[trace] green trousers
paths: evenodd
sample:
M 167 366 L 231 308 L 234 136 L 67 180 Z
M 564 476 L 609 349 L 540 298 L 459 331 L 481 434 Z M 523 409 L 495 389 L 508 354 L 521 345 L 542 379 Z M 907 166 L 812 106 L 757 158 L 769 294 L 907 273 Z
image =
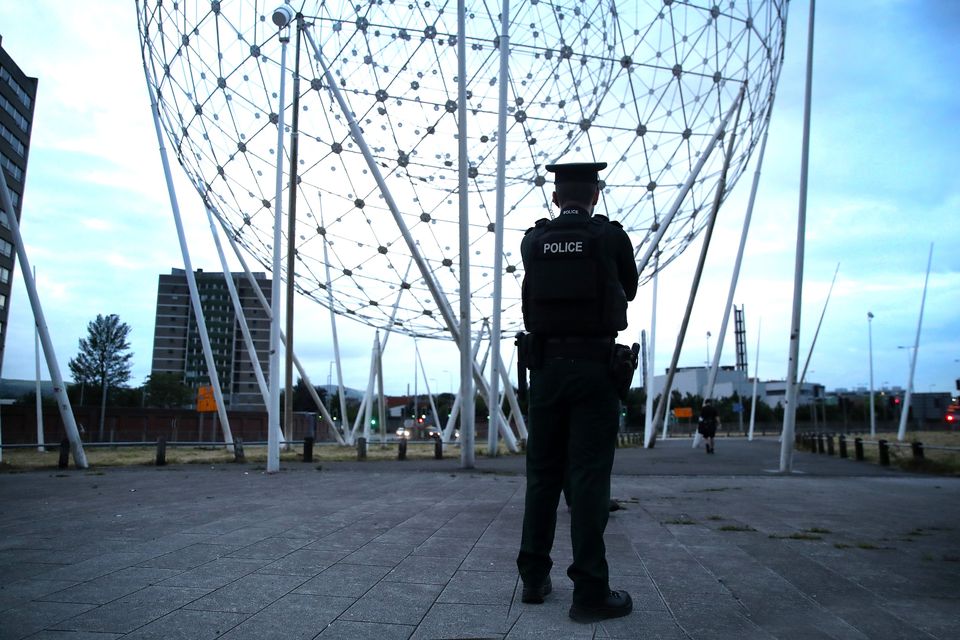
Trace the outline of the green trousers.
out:
M 527 486 L 521 545 L 517 560 L 519 572 L 525 584 L 536 584 L 548 576 L 553 563 L 550 555 L 554 540 L 558 502 L 566 479 L 571 501 L 571 534 L 573 561 L 567 572 L 574 585 L 574 602 L 588 604 L 606 597 L 609 590 L 608 571 L 603 537 L 609 515 L 610 481 L 618 424 L 619 402 L 605 361 L 584 359 L 548 358 L 540 369 L 531 372 L 528 435 L 526 454 Z

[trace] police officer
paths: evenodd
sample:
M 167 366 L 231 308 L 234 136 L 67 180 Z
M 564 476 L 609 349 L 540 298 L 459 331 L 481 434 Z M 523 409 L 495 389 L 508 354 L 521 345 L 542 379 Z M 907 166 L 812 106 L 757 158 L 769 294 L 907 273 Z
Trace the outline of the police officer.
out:
M 566 477 L 571 501 L 571 533 L 574 560 L 566 572 L 575 585 L 569 616 L 577 621 L 589 622 L 628 615 L 633 607 L 628 592 L 610 590 L 603 537 L 609 514 L 610 480 L 618 425 L 619 401 L 610 371 L 612 350 L 617 332 L 627 327 L 627 303 L 634 298 L 639 283 L 631 241 L 619 223 L 591 213 L 601 194 L 598 173 L 607 163 L 550 164 L 545 168 L 556 175 L 553 202 L 561 212 L 554 220 L 540 219 L 526 234 L 520 246 L 525 273 L 522 289 L 523 323 L 533 339 L 529 401 L 529 430 L 526 454 L 527 486 L 521 545 L 516 564 L 523 582 L 522 602 L 540 604 L 552 589 L 550 575 L 558 502 Z

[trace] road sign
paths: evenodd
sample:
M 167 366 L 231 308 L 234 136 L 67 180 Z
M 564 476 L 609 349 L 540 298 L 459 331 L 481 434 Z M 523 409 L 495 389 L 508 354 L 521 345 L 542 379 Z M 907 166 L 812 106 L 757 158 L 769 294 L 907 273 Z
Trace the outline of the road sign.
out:
M 743 405 L 740 403 L 734 403 L 732 406 L 732 411 L 735 413 L 742 413 L 743 411 Z
M 202 413 L 207 412 L 217 412 L 217 407 L 212 386 L 208 385 L 209 386 L 200 386 L 197 391 L 197 411 Z
M 692 408 L 688 407 L 677 407 L 672 410 L 673 414 L 675 418 L 693 418 L 693 412 Z

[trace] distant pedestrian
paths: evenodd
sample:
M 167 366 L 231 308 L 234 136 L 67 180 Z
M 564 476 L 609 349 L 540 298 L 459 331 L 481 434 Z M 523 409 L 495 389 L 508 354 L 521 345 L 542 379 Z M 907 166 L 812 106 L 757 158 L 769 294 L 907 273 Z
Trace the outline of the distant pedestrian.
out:
M 628 615 L 633 609 L 628 592 L 611 590 L 603 536 L 610 512 L 610 481 L 619 418 L 618 377 L 614 374 L 615 335 L 627 327 L 627 302 L 636 296 L 638 278 L 631 241 L 620 224 L 592 212 L 601 194 L 598 173 L 606 163 L 547 165 L 547 170 L 555 173 L 554 203 L 561 211 L 555 220 L 540 219 L 526 234 L 520 247 L 525 271 L 522 292 L 524 324 L 530 334 L 521 334 L 521 357 L 530 370 L 529 431 L 526 453 L 527 485 L 521 544 L 517 564 L 523 583 L 522 603 L 540 604 L 552 590 L 550 572 L 559 498 L 565 484 L 569 495 L 573 561 L 566 573 L 575 584 L 569 616 L 578 622 L 591 622 Z
M 710 399 L 705 399 L 698 421 L 698 433 L 704 438 L 706 446 L 706 451 L 709 455 L 714 453 L 714 441 L 717 429 L 719 425 L 719 416 Z

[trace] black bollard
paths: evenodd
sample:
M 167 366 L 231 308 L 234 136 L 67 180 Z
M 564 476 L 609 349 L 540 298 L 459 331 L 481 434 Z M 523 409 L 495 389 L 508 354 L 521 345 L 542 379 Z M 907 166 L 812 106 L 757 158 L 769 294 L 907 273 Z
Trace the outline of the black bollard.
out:
M 313 456 L 314 438 L 309 436 L 304 438 L 303 459 L 304 462 L 313 462 Z
M 833 435 L 831 434 L 826 435 L 827 441 L 827 453 L 831 456 L 835 455 L 835 451 L 833 439 Z
M 878 441 L 878 445 L 879 461 L 882 466 L 889 466 L 890 462 L 889 455 L 889 448 L 887 440 L 882 439 Z
M 156 466 L 164 466 L 166 463 L 165 453 L 166 451 L 166 437 L 159 437 L 157 441 L 156 459 L 155 462 Z
M 855 453 L 855 461 L 864 461 L 864 454 L 863 443 L 862 438 L 858 437 L 854 439 Z
M 356 442 L 357 454 L 357 460 L 366 460 L 367 454 L 367 443 L 365 437 L 359 437 Z
M 841 434 L 838 438 L 839 450 L 839 458 L 848 458 L 847 442 L 846 441 L 845 435 Z
M 243 448 L 243 443 L 242 438 L 234 438 L 234 448 L 235 462 L 240 463 L 245 463 L 245 456 Z
M 825 453 L 825 447 L 824 438 L 823 434 L 817 434 L 816 438 L 817 440 L 817 452 L 821 454 Z
M 435 437 L 435 448 L 434 455 L 435 459 L 439 460 L 443 458 L 443 445 L 442 441 L 440 437 Z
M 64 438 L 60 443 L 58 466 L 59 469 L 67 469 L 69 464 L 70 444 L 68 439 Z
M 915 441 L 911 443 L 911 447 L 914 461 L 917 462 L 922 462 L 924 459 L 924 454 L 923 443 Z
M 401 438 L 398 444 L 398 460 L 406 460 L 407 452 L 407 441 L 405 438 Z

